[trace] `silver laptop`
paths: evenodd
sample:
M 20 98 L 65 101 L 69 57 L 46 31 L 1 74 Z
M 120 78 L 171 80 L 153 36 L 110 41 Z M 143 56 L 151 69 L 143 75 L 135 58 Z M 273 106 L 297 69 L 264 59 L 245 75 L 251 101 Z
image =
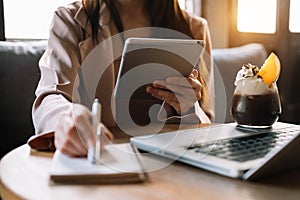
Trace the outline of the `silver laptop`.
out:
M 300 166 L 300 126 L 286 123 L 277 122 L 271 129 L 247 129 L 238 127 L 235 123 L 216 125 L 205 128 L 201 128 L 175 131 L 166 133 L 142 136 L 138 136 L 131 138 L 131 143 L 141 150 L 162 156 L 171 159 L 185 163 L 210 171 L 233 178 L 240 178 L 246 180 L 255 180 L 261 177 L 281 172 L 288 169 L 295 168 Z

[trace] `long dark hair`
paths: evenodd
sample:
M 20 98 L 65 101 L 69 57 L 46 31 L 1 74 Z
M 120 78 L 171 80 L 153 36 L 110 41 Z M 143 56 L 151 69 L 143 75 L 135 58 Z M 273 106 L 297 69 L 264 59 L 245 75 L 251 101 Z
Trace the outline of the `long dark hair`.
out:
M 181 10 L 180 6 L 177 0 L 147 0 L 145 9 L 148 13 L 150 17 L 151 21 L 151 27 L 159 27 L 171 29 L 182 33 L 193 38 L 190 28 L 187 15 L 183 10 Z M 114 4 L 114 0 L 82 0 L 84 8 L 91 26 L 93 39 L 97 41 L 97 35 L 99 27 L 99 10 L 102 3 L 105 3 L 108 7 L 110 9 L 111 15 L 116 25 L 119 32 L 123 32 L 123 27 L 121 19 L 119 14 Z

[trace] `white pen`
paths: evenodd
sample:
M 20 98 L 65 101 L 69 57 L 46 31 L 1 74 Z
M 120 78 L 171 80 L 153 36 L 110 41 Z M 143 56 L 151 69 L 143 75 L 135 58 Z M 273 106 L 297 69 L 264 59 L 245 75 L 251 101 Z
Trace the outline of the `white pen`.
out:
M 95 164 L 98 159 L 100 159 L 100 141 L 101 127 L 99 124 L 100 121 L 101 123 L 101 105 L 98 100 L 99 99 L 95 99 L 92 106 L 92 112 L 96 117 L 96 124 L 93 123 L 94 128 L 95 126 L 96 138 L 96 143 L 95 147 L 89 147 L 88 152 L 88 161 L 91 163 Z

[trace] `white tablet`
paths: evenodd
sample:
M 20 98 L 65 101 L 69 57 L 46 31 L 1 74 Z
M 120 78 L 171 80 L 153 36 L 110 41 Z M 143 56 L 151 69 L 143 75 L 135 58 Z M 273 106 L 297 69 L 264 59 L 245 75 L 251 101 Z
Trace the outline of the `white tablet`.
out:
M 125 43 L 120 66 L 114 95 L 117 97 L 122 97 L 122 91 L 118 91 L 121 89 L 123 83 L 129 85 L 139 86 L 138 83 L 146 84 L 150 84 L 155 80 L 159 80 L 164 79 L 170 76 L 179 76 L 177 75 L 188 76 L 192 70 L 198 63 L 198 61 L 204 49 L 205 45 L 204 41 L 200 40 L 184 39 L 165 39 L 143 38 L 128 38 Z M 143 98 L 149 98 L 148 94 L 143 92 L 139 95 Z
M 154 80 L 162 80 L 172 76 L 187 76 L 191 73 L 193 69 L 198 63 L 200 57 L 203 52 L 205 46 L 205 42 L 201 40 L 183 39 L 165 39 L 143 38 L 128 38 L 125 43 L 124 49 L 122 55 L 118 76 L 114 93 L 115 102 L 122 101 L 125 107 L 124 101 L 131 99 L 130 104 L 133 110 L 138 109 L 140 110 L 144 107 L 150 107 L 145 105 L 151 101 L 158 103 L 156 99 L 146 92 L 146 86 L 151 85 Z M 116 110 L 117 114 L 120 106 L 117 105 Z M 142 105 L 137 105 L 137 101 Z M 138 107 L 134 108 L 136 104 L 137 106 Z

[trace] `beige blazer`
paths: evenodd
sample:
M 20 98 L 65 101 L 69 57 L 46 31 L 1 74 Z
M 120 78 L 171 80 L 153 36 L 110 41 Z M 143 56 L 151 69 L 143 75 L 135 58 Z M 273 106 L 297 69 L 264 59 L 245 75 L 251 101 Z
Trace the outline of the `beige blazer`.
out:
M 54 15 L 50 29 L 47 49 L 41 58 L 39 64 L 41 76 L 36 92 L 36 97 L 32 111 L 33 122 L 35 127 L 36 135 L 32 137 L 28 140 L 28 144 L 33 148 L 38 149 L 53 149 L 54 128 L 58 120 L 58 115 L 67 109 L 71 109 L 74 104 L 80 102 L 77 98 L 76 89 L 79 71 L 88 54 L 95 48 L 91 34 L 91 29 L 89 24 L 81 2 L 76 2 L 67 6 L 58 8 Z M 195 112 L 184 116 L 179 116 L 186 122 L 192 121 L 195 117 L 203 123 L 209 123 L 213 118 L 214 113 L 213 102 L 214 87 L 213 82 L 213 73 L 210 36 L 208 26 L 206 20 L 195 16 L 189 15 L 190 26 L 195 39 L 201 39 L 206 41 L 205 53 L 201 61 L 199 71 L 201 75 L 200 80 L 204 86 L 202 93 L 202 99 L 195 104 Z M 114 88 L 117 71 L 115 67 L 116 63 L 112 62 L 106 69 L 97 87 L 96 96 L 101 102 L 103 109 L 103 123 L 108 127 L 116 125 L 110 110 L 111 106 L 111 96 Z M 100 9 L 99 30 L 98 39 L 99 43 L 106 40 L 111 37 L 111 32 L 109 27 L 110 17 L 109 10 L 103 4 Z M 99 51 L 108 52 L 104 59 L 110 59 L 112 52 L 107 50 L 104 44 Z

